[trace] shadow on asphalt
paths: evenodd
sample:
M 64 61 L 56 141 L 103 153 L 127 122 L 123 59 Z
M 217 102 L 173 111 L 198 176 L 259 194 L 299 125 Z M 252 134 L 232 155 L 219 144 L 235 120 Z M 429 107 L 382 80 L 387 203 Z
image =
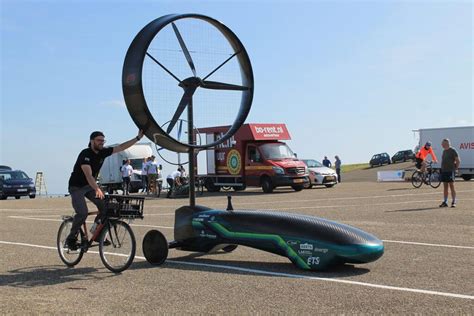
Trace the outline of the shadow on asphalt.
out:
M 418 189 L 413 187 L 409 187 L 407 188 L 397 188 L 387 189 L 387 191 L 395 191 L 410 190 L 416 190 Z
M 27 288 L 60 284 L 82 280 L 102 280 L 109 277 L 113 277 L 116 275 L 106 270 L 98 270 L 95 268 L 88 267 L 78 268 L 77 267 L 69 268 L 63 265 L 54 265 L 48 266 L 27 267 L 8 271 L 6 274 L 0 274 L 0 286 L 9 286 L 23 288 Z M 86 290 L 86 288 L 71 287 L 72 290 Z
M 437 210 L 440 208 L 438 207 L 430 207 L 426 208 L 422 208 L 404 209 L 396 210 L 384 211 L 387 212 L 409 212 L 424 211 L 433 210 Z
M 134 262 L 129 269 L 150 269 L 154 268 L 165 269 L 170 269 L 188 271 L 201 271 L 237 275 L 246 275 L 276 277 L 285 277 L 285 275 L 263 274 L 266 273 L 276 273 L 289 274 L 288 277 L 299 277 L 341 278 L 362 275 L 371 271 L 366 268 L 357 267 L 353 265 L 340 265 L 334 266 L 323 271 L 308 271 L 299 269 L 291 263 L 273 262 L 238 261 L 232 260 L 214 260 L 207 258 L 202 258 L 203 256 L 210 257 L 208 256 L 223 255 L 227 253 L 221 252 L 215 254 L 204 254 L 198 253 L 185 256 L 172 258 L 160 266 L 154 266 L 145 261 L 138 262 Z M 260 270 L 262 273 L 251 271 L 253 270 Z M 177 261 L 187 262 L 185 263 L 175 262 Z M 225 269 L 226 266 L 233 267 Z M 243 269 L 238 270 L 234 268 Z

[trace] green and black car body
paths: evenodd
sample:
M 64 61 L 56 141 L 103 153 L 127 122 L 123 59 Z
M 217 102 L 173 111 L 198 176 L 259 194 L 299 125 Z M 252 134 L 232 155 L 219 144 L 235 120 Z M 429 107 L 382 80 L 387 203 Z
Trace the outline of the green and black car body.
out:
M 210 252 L 233 245 L 242 245 L 258 249 L 286 257 L 299 268 L 307 270 L 321 270 L 334 265 L 348 263 L 357 264 L 375 261 L 383 255 L 384 249 L 383 242 L 374 236 L 354 227 L 320 218 L 310 216 L 270 211 L 218 210 L 200 206 L 192 207 L 184 206 L 176 210 L 173 247 L 181 250 L 199 252 Z

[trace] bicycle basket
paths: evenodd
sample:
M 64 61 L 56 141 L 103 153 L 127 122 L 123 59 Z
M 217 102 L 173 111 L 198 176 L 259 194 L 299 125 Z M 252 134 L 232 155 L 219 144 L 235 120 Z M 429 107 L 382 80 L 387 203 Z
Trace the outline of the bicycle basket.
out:
M 132 197 L 120 195 L 106 195 L 105 201 L 107 212 L 107 216 L 111 217 L 124 218 L 143 218 L 143 210 L 144 202 L 145 198 L 141 197 Z

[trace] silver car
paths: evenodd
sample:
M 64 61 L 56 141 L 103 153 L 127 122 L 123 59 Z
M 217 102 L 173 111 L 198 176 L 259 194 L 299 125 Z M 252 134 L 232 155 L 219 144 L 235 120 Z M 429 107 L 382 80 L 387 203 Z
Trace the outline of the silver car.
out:
M 332 169 L 324 166 L 319 161 L 312 159 L 301 159 L 307 165 L 309 174 L 308 176 L 309 180 L 308 185 L 304 188 L 312 188 L 313 185 L 323 185 L 329 188 L 337 184 L 337 176 L 336 171 Z

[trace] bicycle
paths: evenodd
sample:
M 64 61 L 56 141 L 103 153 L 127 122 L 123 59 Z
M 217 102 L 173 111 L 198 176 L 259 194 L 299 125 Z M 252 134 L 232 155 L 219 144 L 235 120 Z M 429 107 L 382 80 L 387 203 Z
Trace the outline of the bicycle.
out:
M 432 166 L 433 162 L 428 162 L 426 171 L 427 172 L 423 173 L 419 170 L 416 170 L 412 175 L 412 181 L 411 179 L 412 185 L 416 188 L 420 188 L 424 182 L 426 185 L 430 185 L 433 188 L 438 188 L 441 183 L 440 172 L 432 168 Z
M 73 221 L 73 216 L 62 216 L 63 221 L 59 228 L 57 236 L 57 247 L 60 258 L 67 266 L 72 267 L 78 264 L 81 260 L 83 256 L 90 248 L 98 246 L 101 260 L 106 268 L 115 273 L 119 273 L 127 269 L 133 262 L 136 250 L 136 240 L 133 231 L 126 221 L 130 222 L 137 218 L 143 219 L 143 215 L 144 197 L 132 197 L 120 195 L 105 195 L 106 214 L 101 219 L 91 237 L 89 238 L 88 231 L 86 223 L 83 224 L 79 233 L 80 239 L 77 245 L 77 250 L 70 250 L 66 245 L 66 239 L 70 232 Z M 94 212 L 89 212 L 88 215 L 96 215 L 100 212 L 96 211 Z

